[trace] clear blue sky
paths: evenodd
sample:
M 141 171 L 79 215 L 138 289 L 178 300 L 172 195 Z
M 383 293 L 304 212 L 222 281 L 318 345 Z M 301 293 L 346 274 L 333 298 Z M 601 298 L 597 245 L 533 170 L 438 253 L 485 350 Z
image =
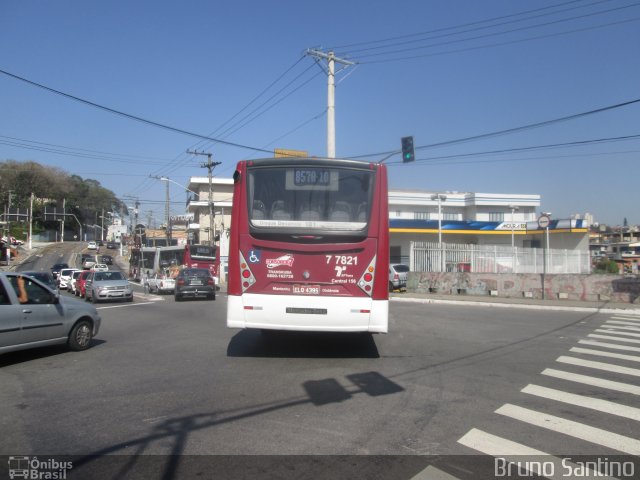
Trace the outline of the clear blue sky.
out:
M 97 104 L 180 129 L 260 149 L 293 148 L 321 156 L 326 155 L 326 76 L 311 57 L 302 57 L 307 48 L 334 48 L 337 55 L 360 63 L 339 73 L 336 95 L 337 156 L 346 157 L 398 150 L 401 136 L 413 135 L 418 147 L 529 125 L 640 99 L 640 3 L 631 0 L 525 1 L 504 0 L 328 1 L 318 3 L 294 1 L 109 1 L 63 0 L 52 2 L 0 1 L 0 69 Z M 543 211 L 551 211 L 556 219 L 590 211 L 600 223 L 640 223 L 640 138 L 594 143 L 590 141 L 640 134 L 640 102 L 627 106 L 529 130 L 445 146 L 417 149 L 417 163 L 403 166 L 398 155 L 388 159 L 391 187 L 444 191 L 541 194 Z M 207 142 L 108 113 L 0 74 L 0 160 L 32 160 L 98 181 L 121 197 L 128 195 L 140 198 L 143 214 L 152 209 L 158 222 L 164 213 L 164 184 L 147 176 L 166 175 L 183 186 L 192 175 L 206 175 L 199 158 L 184 154 L 187 148 L 210 151 L 221 164 L 214 174 L 229 178 L 238 159 L 266 156 L 251 150 Z M 171 184 L 172 213 L 184 213 L 185 192 Z M 585 141 L 582 145 L 516 151 L 512 149 Z M 507 153 L 482 153 L 510 149 Z

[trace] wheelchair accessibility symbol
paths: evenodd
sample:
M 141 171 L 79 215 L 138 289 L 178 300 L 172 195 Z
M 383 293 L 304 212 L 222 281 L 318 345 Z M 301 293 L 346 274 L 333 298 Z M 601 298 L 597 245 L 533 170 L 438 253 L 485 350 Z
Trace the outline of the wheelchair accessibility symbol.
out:
M 261 252 L 257 250 L 251 250 L 249 253 L 249 263 L 259 263 L 260 261 Z

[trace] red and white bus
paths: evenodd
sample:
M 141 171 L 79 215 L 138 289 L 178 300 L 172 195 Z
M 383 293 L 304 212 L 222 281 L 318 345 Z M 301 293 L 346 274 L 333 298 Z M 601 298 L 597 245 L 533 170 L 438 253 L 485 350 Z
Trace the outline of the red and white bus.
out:
M 157 272 L 161 272 L 173 266 L 199 268 L 207 268 L 218 285 L 219 281 L 218 277 L 220 261 L 217 254 L 218 248 L 214 246 L 199 244 L 188 244 L 180 246 L 156 247 L 156 253 L 153 267 L 153 271 Z
M 304 159 L 274 159 L 239 161 L 234 177 L 233 207 L 230 234 L 227 326 L 233 328 L 256 328 L 266 330 L 283 330 L 386 333 L 388 329 L 388 272 L 389 260 L 387 172 L 385 165 L 346 160 Z

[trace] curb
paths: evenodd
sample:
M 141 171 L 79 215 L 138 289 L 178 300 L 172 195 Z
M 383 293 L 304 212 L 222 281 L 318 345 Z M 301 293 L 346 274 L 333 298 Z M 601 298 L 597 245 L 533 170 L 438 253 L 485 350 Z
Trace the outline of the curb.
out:
M 471 306 L 475 307 L 480 306 L 484 307 L 499 308 L 529 309 L 534 310 L 561 311 L 585 312 L 596 313 L 619 314 L 636 315 L 640 315 L 640 309 L 613 308 L 595 307 L 577 307 L 550 305 L 539 305 L 512 303 L 484 302 L 474 301 L 463 301 L 434 299 L 406 298 L 390 297 L 390 301 L 407 302 L 426 304 L 441 304 Z

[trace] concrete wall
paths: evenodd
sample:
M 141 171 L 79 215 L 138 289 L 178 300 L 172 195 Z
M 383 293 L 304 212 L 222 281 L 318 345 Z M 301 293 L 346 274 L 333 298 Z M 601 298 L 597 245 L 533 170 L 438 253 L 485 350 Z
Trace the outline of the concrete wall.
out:
M 408 278 L 407 291 L 421 293 L 485 295 L 516 298 L 542 299 L 542 274 L 494 274 L 472 273 L 430 273 L 410 272 Z M 545 276 L 545 298 L 590 301 L 608 301 L 628 303 L 640 303 L 640 279 L 615 275 L 549 275 Z

